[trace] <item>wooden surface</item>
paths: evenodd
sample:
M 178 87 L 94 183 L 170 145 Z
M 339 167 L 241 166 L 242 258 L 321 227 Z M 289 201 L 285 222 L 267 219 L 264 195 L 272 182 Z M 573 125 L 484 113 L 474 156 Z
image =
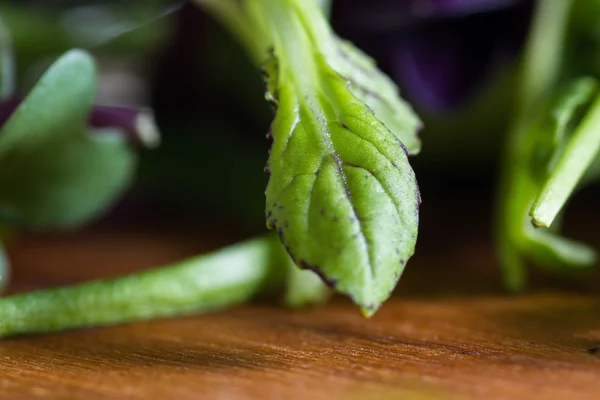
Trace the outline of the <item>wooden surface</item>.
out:
M 600 354 L 593 349 L 600 344 L 600 297 L 594 291 L 598 279 L 585 276 L 574 290 L 546 282 L 531 293 L 517 296 L 502 295 L 485 233 L 471 229 L 469 238 L 423 236 L 424 246 L 411 263 L 395 295 L 372 320 L 365 320 L 350 303 L 340 298 L 319 309 L 293 312 L 268 303 L 248 305 L 212 314 L 34 337 L 24 337 L 0 341 L 0 399 L 309 399 L 600 399 Z M 179 227 L 153 233 L 146 227 L 131 229 L 103 226 L 72 234 L 55 236 L 28 236 L 10 245 L 15 270 L 14 292 L 124 273 L 170 261 L 224 244 L 233 236 L 225 231 L 200 231 Z

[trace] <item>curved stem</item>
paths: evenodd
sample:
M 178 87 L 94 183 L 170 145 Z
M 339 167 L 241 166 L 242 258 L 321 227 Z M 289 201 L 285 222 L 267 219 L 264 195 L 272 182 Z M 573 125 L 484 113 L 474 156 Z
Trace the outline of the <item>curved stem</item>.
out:
M 245 302 L 280 282 L 283 278 L 280 267 L 287 257 L 275 237 L 265 237 L 238 244 L 207 255 L 200 256 L 165 267 L 111 280 L 104 280 L 67 287 L 22 294 L 0 299 L 0 338 L 20 334 L 49 332 L 84 327 L 109 325 L 161 317 L 183 315 L 201 311 L 209 311 Z
M 518 120 L 526 117 L 542 99 L 543 95 L 548 92 L 557 81 L 562 63 L 564 48 L 569 16 L 573 1 L 559 1 L 537 0 L 535 12 L 529 36 L 524 50 L 520 74 L 515 124 L 522 123 Z

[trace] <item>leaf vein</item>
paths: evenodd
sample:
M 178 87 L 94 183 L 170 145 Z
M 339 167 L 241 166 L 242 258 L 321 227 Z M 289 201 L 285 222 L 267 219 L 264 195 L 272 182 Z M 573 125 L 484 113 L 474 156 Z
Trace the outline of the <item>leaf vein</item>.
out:
M 354 217 L 354 221 L 358 224 L 360 236 L 362 240 L 363 247 L 367 254 L 368 260 L 369 270 L 372 280 L 375 276 L 375 268 L 370 243 L 364 230 L 362 219 L 357 210 L 352 200 L 352 194 L 348 185 L 346 175 L 343 170 L 344 163 L 336 153 L 332 153 L 331 155 L 336 165 L 341 178 L 345 193 Z
M 293 135 L 301 120 L 299 113 L 297 109 L 295 109 L 294 112 L 296 115 L 296 117 L 284 144 L 282 151 L 281 158 L 284 159 Z

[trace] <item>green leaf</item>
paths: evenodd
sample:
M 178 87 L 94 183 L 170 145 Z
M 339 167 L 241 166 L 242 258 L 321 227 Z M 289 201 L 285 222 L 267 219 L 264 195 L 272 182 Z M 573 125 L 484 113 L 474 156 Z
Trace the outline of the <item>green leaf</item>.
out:
M 416 131 L 420 123 L 411 109 L 398 95 L 398 90 L 391 80 L 378 70 L 372 60 L 350 44 L 342 41 L 334 35 L 316 0 L 195 0 L 223 23 L 240 41 L 254 60 L 262 65 L 265 76 L 266 98 L 277 110 L 268 136 L 274 140 L 266 170 L 270 177 L 266 193 L 267 224 L 278 231 L 283 244 L 298 266 L 315 271 L 328 283 L 360 305 L 365 315 L 371 315 L 391 293 L 415 247 L 418 225 L 419 192 L 414 174 L 408 162 L 408 153 L 418 153 L 420 146 Z
M 420 140 L 416 134 L 422 125 L 420 120 L 409 104 L 400 97 L 398 89 L 394 82 L 386 75 L 379 70 L 373 60 L 350 42 L 338 40 L 339 46 L 338 58 L 335 63 L 337 72 L 347 81 L 350 89 L 354 95 L 362 101 L 372 110 L 374 115 L 393 133 L 398 137 L 410 155 L 419 154 L 421 147 Z
M 0 219 L 11 224 L 43 229 L 73 226 L 81 223 L 102 213 L 128 185 L 134 172 L 136 157 L 125 137 L 115 130 L 98 134 L 87 129 L 87 118 L 95 96 L 97 81 L 94 62 L 88 54 L 77 49 L 65 54 L 52 65 L 0 130 Z
M 315 271 L 340 292 L 348 295 L 362 308 L 364 315 L 371 315 L 389 297 L 414 249 L 417 237 L 419 194 L 414 174 L 408 162 L 407 152 L 402 143 L 374 113 L 361 97 L 368 95 L 355 90 L 363 85 L 355 84 L 347 70 L 341 73 L 333 67 L 341 58 L 321 45 L 328 40 L 339 43 L 330 33 L 310 34 L 314 20 L 324 20 L 315 3 L 277 0 L 264 0 L 253 3 L 253 14 L 267 18 L 263 22 L 273 38 L 274 53 L 263 69 L 267 74 L 268 99 L 275 103 L 277 111 L 271 130 L 273 142 L 267 167 L 271 174 L 266 193 L 267 226 L 277 229 L 282 242 L 298 266 Z M 411 121 L 399 121 L 395 126 L 411 126 Z
M 276 32 L 267 20 L 277 18 L 275 11 L 269 10 L 265 13 L 264 6 L 258 3 L 277 1 L 280 7 L 287 7 L 295 13 L 307 35 L 309 35 L 315 52 L 324 56 L 331 67 L 346 80 L 351 92 L 368 106 L 382 123 L 398 137 L 410 155 L 419 153 L 421 144 L 416 132 L 423 125 L 408 103 L 400 97 L 398 87 L 388 76 L 378 69 L 373 59 L 349 42 L 338 38 L 331 30 L 321 8 L 327 8 L 329 1 L 269 0 L 250 1 L 246 0 L 197 0 L 195 1 L 224 23 L 245 47 L 248 52 L 257 63 L 264 64 L 267 50 L 273 48 Z M 272 81 L 277 78 L 271 76 Z M 267 90 L 267 94 L 274 90 Z

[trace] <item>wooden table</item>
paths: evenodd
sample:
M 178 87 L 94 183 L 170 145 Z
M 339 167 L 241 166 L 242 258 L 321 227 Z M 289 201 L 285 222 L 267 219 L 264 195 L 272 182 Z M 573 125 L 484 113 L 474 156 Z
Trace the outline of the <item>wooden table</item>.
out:
M 323 308 L 293 312 L 268 303 L 242 306 L 218 313 L 35 337 L 22 337 L 0 341 L 0 399 L 310 399 L 600 399 L 600 334 L 600 296 L 596 295 L 597 276 L 537 280 L 531 293 L 511 297 L 502 293 L 486 233 L 477 221 L 464 228 L 468 235 L 459 238 L 446 232 L 423 233 L 421 244 L 394 296 L 372 320 L 365 320 L 347 300 L 337 298 Z M 21 291 L 119 274 L 158 265 L 219 246 L 238 237 L 227 229 L 209 230 L 172 226 L 153 231 L 147 227 L 126 227 L 108 224 L 71 234 L 26 236 L 11 246 L 11 254 L 16 270 L 13 291 Z M 453 222 L 425 216 L 423 224 L 443 226 Z

